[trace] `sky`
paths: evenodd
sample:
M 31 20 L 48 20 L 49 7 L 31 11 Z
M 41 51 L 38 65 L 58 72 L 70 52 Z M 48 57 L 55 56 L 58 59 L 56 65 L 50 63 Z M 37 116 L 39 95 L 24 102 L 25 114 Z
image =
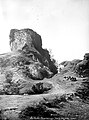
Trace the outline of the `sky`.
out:
M 49 51 L 50 49 L 52 50 L 52 54 L 54 57 L 59 63 L 66 60 L 81 59 L 83 59 L 84 54 L 88 52 L 89 52 L 89 26 L 89 0 L 0 0 L 0 47 L 0 54 L 5 53 L 10 51 L 9 41 L 9 37 L 10 29 L 15 29 L 13 28 L 19 29 L 28 28 L 32 29 L 42 36 L 42 38 L 43 48 L 47 48 Z

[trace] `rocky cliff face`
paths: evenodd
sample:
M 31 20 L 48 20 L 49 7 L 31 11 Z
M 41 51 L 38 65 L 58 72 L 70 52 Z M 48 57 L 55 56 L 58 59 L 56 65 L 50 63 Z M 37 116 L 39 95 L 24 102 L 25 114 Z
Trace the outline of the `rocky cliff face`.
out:
M 87 53 L 84 55 L 84 59 L 80 62 L 77 64 L 76 69 L 76 70 L 80 76 L 85 77 L 89 77 L 89 53 Z
M 2 54 L 0 56 L 0 120 L 28 120 L 33 119 L 31 120 L 38 119 L 62 119 L 73 120 L 71 119 L 78 120 L 88 120 L 89 118 L 89 64 L 89 55 L 88 53 L 84 55 L 84 59 L 82 60 L 65 61 L 59 64 L 59 72 L 58 74 L 58 69 L 56 65 L 55 64 L 54 60 L 51 60 L 50 55 L 47 49 L 43 49 L 42 46 L 42 41 L 41 36 L 37 34 L 37 33 L 30 29 L 24 29 L 18 30 L 13 28 L 10 32 L 10 43 L 11 51 L 10 53 Z
M 18 51 L 19 51 L 26 56 L 28 55 L 29 56 L 30 54 L 33 55 L 34 60 L 38 62 L 38 61 L 43 65 L 49 68 L 52 73 L 53 71 L 53 74 L 56 74 L 57 72 L 57 68 L 54 64 L 50 57 L 49 51 L 47 49 L 43 49 L 42 46 L 42 41 L 41 36 L 37 34 L 37 33 L 30 29 L 21 29 L 23 30 L 12 29 L 10 33 L 10 42 L 11 50 L 15 52 Z
M 19 30 L 15 29 L 12 29 L 10 32 L 10 41 L 11 53 L 4 54 L 0 56 L 0 67 L 1 71 L 0 72 L 1 76 L 0 77 L 3 78 L 4 83 L 2 87 L 4 89 L 0 92 L 7 94 L 13 94 L 13 90 L 14 92 L 14 94 L 20 93 L 18 92 L 15 93 L 15 88 L 16 90 L 17 91 L 21 91 L 17 88 L 19 88 L 19 81 L 30 82 L 34 80 L 42 80 L 45 78 L 50 78 L 57 73 L 57 68 L 53 61 L 51 59 L 50 55 L 48 51 L 42 48 L 42 41 L 41 36 L 37 34 L 37 33 L 30 29 L 23 29 Z

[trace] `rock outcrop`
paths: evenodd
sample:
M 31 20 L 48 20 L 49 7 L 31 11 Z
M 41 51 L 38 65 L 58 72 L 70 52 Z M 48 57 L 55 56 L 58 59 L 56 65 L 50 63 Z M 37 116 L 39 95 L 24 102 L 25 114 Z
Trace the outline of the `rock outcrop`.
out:
M 25 85 L 33 83 L 33 80 L 42 80 L 45 78 L 50 78 L 57 73 L 57 68 L 55 64 L 51 59 L 50 55 L 48 51 L 42 48 L 42 41 L 41 36 L 37 34 L 37 33 L 30 29 L 23 29 L 19 30 L 15 29 L 12 29 L 10 32 L 10 41 L 11 53 L 8 53 L 0 55 L 0 79 L 4 78 L 3 79 L 3 83 L 1 88 L 1 94 L 9 94 L 7 95 L 16 94 L 20 94 L 20 90 L 21 91 L 19 86 L 23 85 L 25 89 L 26 88 Z M 18 84 L 19 80 L 26 82 L 24 83 L 26 84 L 22 83 Z M 31 89 L 33 88 L 28 87 Z M 29 94 L 31 93 L 32 94 L 30 91 Z M 46 83 L 41 83 L 44 84 Z
M 57 68 L 54 64 L 50 57 L 49 51 L 47 49 L 43 49 L 42 46 L 42 41 L 41 36 L 37 34 L 37 33 L 30 29 L 23 29 L 19 30 L 15 29 L 12 29 L 10 33 L 10 42 L 11 50 L 16 52 L 17 51 L 22 51 L 23 54 L 28 55 L 31 53 L 32 53 L 35 60 L 37 60 L 43 64 L 43 65 L 48 67 L 53 74 L 56 74 L 57 72 Z
M 75 72 L 77 65 L 77 64 L 81 62 L 83 60 L 76 59 L 75 60 L 69 61 L 63 61 L 63 62 L 59 64 L 59 71 L 62 75 L 63 74 L 67 73 L 71 71 L 71 72 Z
M 84 59 L 80 62 L 77 64 L 76 69 L 76 70 L 80 76 L 87 77 L 89 77 L 89 53 L 87 53 L 84 55 Z
M 51 60 L 50 55 L 47 49 L 43 49 L 42 46 L 42 41 L 41 36 L 37 34 L 37 33 L 30 29 L 23 29 L 19 30 L 15 29 L 12 29 L 10 33 L 10 43 L 11 51 L 10 53 L 2 54 L 0 56 L 0 120 L 28 120 L 33 119 L 31 120 L 42 119 L 61 119 L 66 120 L 64 119 L 71 120 L 88 120 L 89 118 L 89 53 L 85 54 L 84 58 L 83 60 L 79 60 L 65 61 L 59 64 L 59 73 L 57 73 L 57 68 L 55 64 L 55 60 Z

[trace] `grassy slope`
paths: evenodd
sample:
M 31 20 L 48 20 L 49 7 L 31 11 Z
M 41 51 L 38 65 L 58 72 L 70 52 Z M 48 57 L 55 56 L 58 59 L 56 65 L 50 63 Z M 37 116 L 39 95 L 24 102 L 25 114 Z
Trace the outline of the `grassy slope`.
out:
M 70 75 L 69 74 L 69 73 L 64 75 L 64 76 L 60 74 L 59 75 L 55 75 L 53 78 L 49 79 L 46 79 L 42 81 L 46 81 L 53 84 L 53 89 L 47 93 L 42 94 L 30 95 L 0 95 L 0 108 L 3 112 L 2 113 L 4 117 L 2 118 L 5 118 L 5 116 L 10 119 L 17 119 L 19 116 L 19 119 L 28 119 L 32 116 L 33 117 L 44 117 L 46 116 L 42 115 L 45 114 L 43 106 L 47 107 L 45 109 L 45 110 L 48 115 L 49 119 L 51 117 L 57 118 L 55 117 L 62 118 L 74 118 L 77 120 L 87 120 L 89 119 L 89 115 L 88 113 L 89 109 L 89 105 L 87 101 L 87 103 L 83 102 L 81 98 L 77 96 L 76 96 L 73 94 L 77 91 L 75 90 L 80 87 L 82 82 L 84 78 L 80 78 L 76 77 L 77 81 L 71 81 L 70 79 L 68 80 L 64 77 L 66 76 Z M 37 112 L 37 108 L 41 108 L 43 110 L 43 114 L 41 114 L 41 116 L 39 116 L 40 114 L 39 109 Z M 49 115 L 48 112 L 52 112 L 52 116 Z M 31 113 L 29 112 L 27 112 L 31 110 L 31 108 L 35 108 L 33 109 L 32 109 Z M 74 77 L 72 73 L 70 73 L 71 77 L 72 75 Z M 34 115 L 32 114 L 33 111 Z M 37 116 L 35 116 L 36 113 Z M 22 111 L 24 112 L 21 112 Z

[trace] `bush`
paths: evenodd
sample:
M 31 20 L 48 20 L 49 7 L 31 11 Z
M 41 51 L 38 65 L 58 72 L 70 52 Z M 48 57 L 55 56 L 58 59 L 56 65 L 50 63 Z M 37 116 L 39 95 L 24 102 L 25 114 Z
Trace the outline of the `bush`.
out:
M 29 119 L 33 117 L 34 118 L 42 118 L 40 119 L 45 118 L 56 118 L 54 117 L 58 114 L 52 110 L 48 110 L 45 105 L 39 104 L 38 105 L 34 105 L 31 107 L 29 106 L 21 111 L 19 114 L 19 118 L 22 120 L 26 120 Z

